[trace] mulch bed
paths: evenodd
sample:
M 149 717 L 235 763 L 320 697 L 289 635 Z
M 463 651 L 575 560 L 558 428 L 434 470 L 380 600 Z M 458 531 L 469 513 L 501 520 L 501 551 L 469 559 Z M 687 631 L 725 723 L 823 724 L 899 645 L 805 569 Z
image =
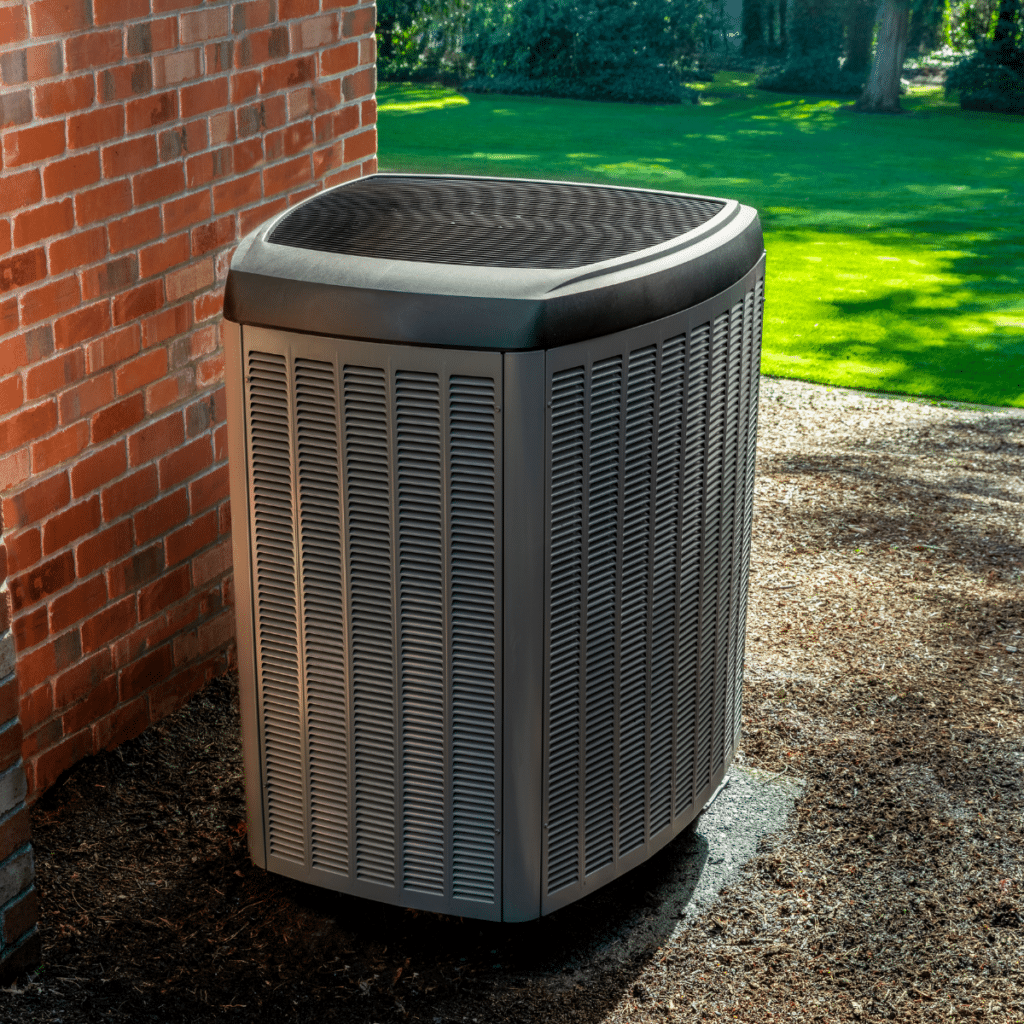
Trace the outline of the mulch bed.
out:
M 0 1021 L 163 1021 L 611 1021 L 1024 1021 L 1024 417 L 1011 411 L 950 409 L 767 379 L 763 381 L 742 761 L 806 781 L 789 829 L 771 839 L 710 911 L 684 923 L 677 937 L 646 930 L 660 886 L 687 849 L 688 833 L 631 875 L 549 918 L 526 925 L 496 926 L 389 908 L 281 879 L 252 867 L 246 849 L 235 680 L 219 679 L 178 713 L 119 750 L 79 764 L 34 807 L 33 820 L 45 961 L 39 973 L 0 994 Z

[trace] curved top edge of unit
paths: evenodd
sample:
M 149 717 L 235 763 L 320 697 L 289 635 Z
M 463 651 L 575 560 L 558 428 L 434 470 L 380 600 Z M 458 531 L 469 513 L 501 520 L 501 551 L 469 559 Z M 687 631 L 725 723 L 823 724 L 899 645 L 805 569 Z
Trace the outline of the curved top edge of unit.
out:
M 377 174 L 324 191 L 267 221 L 241 241 L 232 260 L 225 291 L 224 316 L 236 323 L 322 335 L 393 343 L 500 350 L 551 348 L 629 328 L 693 306 L 726 289 L 756 264 L 765 250 L 757 211 L 732 200 L 615 186 L 446 175 L 403 175 Z M 692 201 L 706 218 L 694 228 L 651 245 L 592 262 L 563 266 L 521 266 L 497 265 L 428 261 L 429 257 L 402 259 L 309 248 L 310 204 L 325 204 L 361 183 L 382 192 L 420 182 L 454 191 L 484 184 L 496 191 L 508 183 L 529 197 L 529 189 L 571 188 L 576 196 L 615 192 L 628 211 L 652 203 Z M 390 249 L 387 244 L 377 246 L 365 231 L 363 243 L 345 247 L 369 251 Z M 602 254 L 615 250 L 614 238 L 610 245 L 590 244 L 590 251 Z M 649 240 L 659 227 L 629 234 L 634 239 Z M 494 223 L 472 224 L 469 229 L 494 231 Z M 307 221 L 296 230 L 286 230 L 298 215 Z M 475 240 L 482 252 L 486 237 L 478 232 Z M 287 245 L 270 238 L 288 237 Z

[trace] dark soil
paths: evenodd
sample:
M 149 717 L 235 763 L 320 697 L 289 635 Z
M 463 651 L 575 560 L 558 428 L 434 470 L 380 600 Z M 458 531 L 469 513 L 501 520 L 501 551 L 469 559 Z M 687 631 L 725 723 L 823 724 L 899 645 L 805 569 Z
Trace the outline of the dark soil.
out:
M 247 855 L 234 679 L 219 679 L 178 713 L 119 750 L 77 765 L 34 809 L 33 825 L 42 907 L 43 969 L 0 996 L 0 1022 L 128 1022 L 277 1021 L 428 1022 L 822 1021 L 1024 1021 L 1024 537 L 1020 482 L 1024 459 L 1024 417 L 948 410 L 890 411 L 881 398 L 818 410 L 827 426 L 816 427 L 808 385 L 764 382 L 742 757 L 748 765 L 801 777 L 807 782 L 789 829 L 766 844 L 711 911 L 685 921 L 676 936 L 650 928 L 659 887 L 693 845 L 690 832 L 628 877 L 555 915 L 527 925 L 488 925 L 385 907 L 292 882 L 254 868 Z

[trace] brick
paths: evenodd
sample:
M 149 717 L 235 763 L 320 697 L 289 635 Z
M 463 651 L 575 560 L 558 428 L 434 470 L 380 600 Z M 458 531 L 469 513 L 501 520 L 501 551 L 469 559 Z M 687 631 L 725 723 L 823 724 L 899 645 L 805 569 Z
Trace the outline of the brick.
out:
M 326 13 L 315 17 L 311 16 L 291 25 L 291 50 L 295 52 L 314 49 L 319 50 L 338 41 L 340 32 L 339 19 L 337 13 Z
M 308 118 L 313 110 L 313 95 L 314 89 L 310 87 L 303 87 L 289 93 L 287 97 L 287 117 L 290 122 L 302 119 Z
M 69 72 L 73 72 L 117 63 L 121 61 L 123 56 L 122 35 L 119 30 L 106 30 L 82 35 L 72 36 L 65 41 L 65 55 Z
M 239 216 L 239 234 L 243 236 L 269 218 L 285 209 L 288 205 L 286 199 L 282 198 L 272 202 L 264 204 L 256 208 L 244 211 Z
M 10 251 L 12 247 L 10 223 L 5 220 L 0 220 L 0 256 Z
M 231 78 L 231 102 L 234 107 L 242 103 L 257 96 L 259 92 L 260 74 L 258 70 L 236 72 Z
M 23 248 L 43 239 L 70 231 L 74 226 L 74 211 L 70 198 L 23 212 L 14 218 L 14 244 L 19 248 Z
M 25 89 L 21 91 L 0 93 L 0 128 L 7 128 L 13 125 L 22 125 L 29 124 L 33 118 L 31 95 L 29 90 Z
M 377 120 L 377 104 L 375 98 L 371 98 L 360 104 L 360 109 L 361 125 L 366 126 L 375 125 Z
M 86 422 L 73 424 L 64 430 L 53 434 L 31 446 L 33 472 L 38 474 L 43 473 L 60 465 L 64 462 L 73 459 L 89 445 L 89 427 Z
M 229 12 L 227 5 L 222 7 L 187 13 L 183 13 L 180 17 L 180 35 L 181 43 L 185 45 L 196 42 L 204 41 L 227 35 L 230 31 Z
M 93 753 L 92 736 L 88 729 L 68 737 L 57 745 L 45 751 L 36 759 L 33 767 L 36 792 L 43 792 L 52 786 L 62 774 L 80 760 Z
M 155 349 L 140 356 L 124 364 L 117 369 L 116 376 L 117 394 L 123 395 L 149 384 L 163 376 L 167 370 L 167 354 L 165 349 Z
M 376 88 L 376 70 L 371 67 L 346 76 L 342 81 L 342 92 L 344 100 L 349 101 L 373 95 Z
M 59 155 L 65 151 L 65 132 L 64 123 L 60 121 L 13 130 L 9 129 L 2 135 L 4 167 L 14 167 L 22 164 L 45 160 Z
M 158 159 L 157 147 L 155 137 L 149 134 L 136 138 L 126 139 L 104 148 L 102 152 L 103 172 L 105 177 L 111 179 L 129 175 L 156 166 Z
M 48 636 L 48 620 L 45 605 L 14 620 L 12 628 L 15 641 L 16 650 L 22 651 L 43 642 Z
M 37 648 L 29 653 L 23 654 L 18 660 L 18 683 L 22 692 L 26 693 L 41 686 L 48 686 L 49 680 L 58 669 L 57 660 L 57 645 L 55 641 Z M 23 721 L 23 727 L 30 728 L 32 724 Z M 61 648 L 68 648 L 68 643 L 64 642 Z
M 5 530 L 13 530 L 37 522 L 56 510 L 64 507 L 70 502 L 70 491 L 68 475 L 64 472 L 33 485 L 17 494 L 3 500 L 3 519 Z
M 111 710 L 118 703 L 116 678 L 112 675 L 101 680 L 83 697 L 62 715 L 62 725 L 65 733 L 70 734 L 89 729 L 95 721 Z
M 72 494 L 77 498 L 96 490 L 106 483 L 124 473 L 127 467 L 126 447 L 124 442 L 118 442 L 77 462 L 70 470 Z
M 234 39 L 223 39 L 216 42 L 207 43 L 204 48 L 205 65 L 207 74 L 212 75 L 231 70 L 233 66 L 234 46 Z
M 178 115 L 178 101 L 176 92 L 165 92 L 131 101 L 126 105 L 127 119 L 127 129 L 129 134 L 142 131 L 176 119 Z
M 146 621 L 186 596 L 191 591 L 190 574 L 188 565 L 183 565 L 139 591 L 139 621 Z
M 144 17 L 149 13 L 149 5 L 148 0 L 92 0 L 95 24 L 111 24 L 126 21 L 130 21 Z
M 130 520 L 125 520 L 83 541 L 76 547 L 76 566 L 79 578 L 89 575 L 129 552 L 133 546 L 133 528 Z
M 292 88 L 306 82 L 312 82 L 316 76 L 315 57 L 308 56 L 265 66 L 261 73 L 261 93 L 266 94 Z
M 51 274 L 62 274 L 74 269 L 96 263 L 104 259 L 107 254 L 106 234 L 102 226 L 91 229 L 80 230 L 69 237 L 53 241 L 48 248 L 48 261 Z
M 174 667 L 172 650 L 169 644 L 165 645 L 139 659 L 120 673 L 119 684 L 120 700 L 127 701 L 144 692 L 156 683 L 163 681 Z
M 198 647 L 201 654 L 207 654 L 233 641 L 235 634 L 235 616 L 231 610 L 227 609 L 213 619 L 201 624 L 197 632 Z
M 211 201 L 209 192 L 205 190 L 197 194 L 191 195 L 164 204 L 163 213 L 165 232 L 170 233 L 193 225 L 210 217 L 211 213 Z M 188 250 L 188 236 L 186 236 L 186 254 Z
M 0 262 L 0 292 L 23 287 L 41 279 L 46 276 L 46 260 L 44 250 L 40 247 L 25 253 L 21 253 Z
M 223 309 L 223 289 L 217 289 L 216 291 L 199 297 L 194 302 L 194 319 L 197 324 L 211 319 L 220 315 Z
M 107 106 L 99 109 L 72 116 L 67 123 L 67 136 L 68 148 L 73 149 L 87 148 L 124 135 L 124 120 L 125 114 L 123 106 Z
M 344 139 L 344 159 L 346 163 L 375 155 L 377 146 L 377 135 L 375 127 Z
M 137 513 L 134 518 L 134 525 L 137 543 L 142 544 L 154 538 L 164 535 L 187 520 L 189 513 L 186 490 L 182 488 L 174 492 L 162 497 Z
M 113 750 L 126 741 L 135 737 L 145 730 L 150 723 L 150 719 L 147 699 L 144 695 L 136 698 L 133 702 L 118 709 L 93 726 L 94 740 L 97 749 Z
M 99 96 L 102 101 L 109 104 L 149 93 L 153 87 L 153 70 L 149 61 L 142 61 L 132 64 L 122 64 L 106 70 L 97 75 Z
M 193 576 L 194 586 L 199 587 L 204 586 L 232 569 L 232 544 L 230 540 L 224 540 L 215 547 L 197 556 L 193 561 Z
M 147 425 L 129 438 L 129 458 L 132 466 L 137 466 L 157 458 L 182 444 L 184 439 L 183 415 L 179 411 Z
M 4 540 L 8 561 L 8 573 L 13 574 L 21 571 L 41 560 L 41 532 L 37 527 L 14 534 L 8 533 Z
M 86 364 L 90 373 L 94 373 L 130 358 L 139 352 L 140 344 L 140 331 L 138 325 L 133 325 L 108 334 L 87 346 L 85 350 Z
M 151 347 L 155 345 L 162 344 L 170 339 L 187 331 L 191 324 L 190 311 L 190 305 L 187 303 L 165 309 L 143 321 L 141 325 L 143 347 Z
M 116 297 L 113 302 L 113 322 L 118 325 L 153 312 L 161 307 L 164 302 L 164 289 L 162 281 L 157 280 L 149 282 L 137 288 Z
M 237 35 L 246 31 L 260 28 L 272 22 L 275 16 L 274 9 L 268 0 L 250 0 L 250 2 L 235 3 L 232 8 L 232 32 Z
M 112 182 L 75 195 L 75 207 L 77 222 L 82 226 L 126 212 L 132 207 L 132 197 L 131 188 L 127 180 Z
M 336 168 L 342 165 L 343 161 L 342 151 L 343 147 L 341 142 L 337 142 L 323 149 L 315 151 L 313 155 L 313 174 L 315 179 L 321 178 Z
M 74 582 L 74 561 L 71 552 L 65 552 L 55 558 L 34 567 L 25 574 L 11 578 L 9 582 L 12 608 L 14 612 L 18 612 L 58 592 Z
M 282 156 L 293 156 L 312 146 L 314 141 L 313 128 L 308 120 L 297 124 L 290 125 L 282 131 L 267 134 L 265 141 L 265 147 L 268 161 L 277 159 Z
M 63 350 L 76 346 L 109 330 L 111 323 L 109 302 L 103 301 L 73 312 L 57 320 L 54 325 L 55 342 L 58 349 Z
M 156 55 L 152 60 L 153 82 L 156 88 L 161 89 L 198 78 L 201 73 L 201 50 L 197 47 L 191 49 Z
M 373 36 L 366 36 L 359 39 L 360 63 L 364 65 L 375 64 L 377 56 L 376 41 Z
M 162 235 L 162 219 L 159 205 L 133 213 L 109 224 L 107 228 L 111 253 L 115 253 L 131 248 L 137 248 Z
M 134 551 L 129 558 L 109 568 L 107 572 L 107 582 L 111 598 L 116 598 L 130 591 L 135 591 L 145 584 L 150 582 L 164 571 L 164 552 L 162 543 L 157 543 L 145 549 Z
M 154 170 L 135 175 L 132 181 L 133 192 L 136 205 L 145 205 L 182 191 L 185 186 L 184 172 L 180 164 L 161 166 Z
M 145 413 L 143 396 L 135 394 L 97 413 L 91 419 L 92 443 L 98 444 L 132 427 L 142 420 Z
M 103 296 L 117 293 L 137 282 L 139 277 L 137 257 L 133 254 L 128 254 L 109 261 L 99 266 L 88 269 L 82 273 L 83 299 L 89 301 Z
M 4 40 L 4 45 L 10 45 L 28 39 L 28 31 L 27 12 L 24 5 L 17 6 L 0 8 L 0 39 Z
M 89 378 L 60 395 L 58 401 L 61 424 L 69 424 L 91 414 L 109 404 L 114 399 L 114 390 L 113 373 L 107 372 Z
M 92 74 L 67 79 L 57 82 L 40 85 L 34 88 L 34 106 L 36 118 L 55 117 L 86 109 L 93 104 L 95 97 L 95 84 Z
M 11 50 L 0 55 L 0 72 L 4 85 L 9 86 L 50 78 L 60 75 L 64 69 L 61 48 L 59 43 L 54 42 Z M 0 36 L 0 43 L 6 43 L 6 39 Z
M 16 298 L 12 298 L 7 300 L 0 300 L 0 335 L 10 333 L 18 328 L 20 320 L 19 304 Z
M 213 325 L 195 331 L 190 339 L 189 350 L 190 359 L 194 360 L 203 355 L 207 355 L 217 350 L 219 340 L 217 328 Z
M 85 372 L 85 360 L 82 352 L 78 350 L 31 367 L 26 375 L 26 396 L 31 400 L 40 398 L 60 390 L 82 378 Z
M 0 410 L 7 412 L 12 412 L 23 405 L 24 397 L 24 390 L 21 378 L 16 375 L 0 380 Z
M 30 20 L 33 36 L 37 38 L 50 35 L 61 35 L 87 29 L 92 27 L 93 16 L 89 0 L 41 0 L 29 4 Z
M 143 277 L 148 277 L 163 273 L 170 269 L 187 261 L 190 254 L 190 241 L 188 233 L 183 233 L 170 238 L 165 238 L 154 244 L 141 249 L 139 254 L 140 268 Z
M 216 539 L 218 534 L 217 516 L 215 510 L 193 521 L 182 528 L 170 534 L 166 539 L 167 565 L 172 566 L 191 557 Z
M 77 306 L 81 301 L 81 291 L 77 277 L 68 276 L 23 294 L 20 300 L 20 313 L 22 323 L 29 324 L 57 316 Z
M 52 631 L 57 632 L 83 620 L 98 608 L 102 608 L 108 601 L 107 584 L 102 574 L 92 578 L 53 600 L 50 605 L 50 627 Z
M 83 660 L 80 654 L 73 665 L 54 679 L 53 686 L 53 702 L 55 710 L 67 708 L 80 701 L 93 691 L 111 673 L 111 660 L 108 650 L 102 650 Z
M 107 644 L 136 625 L 136 608 L 135 595 L 132 594 L 89 618 L 81 627 L 83 653 L 90 653 Z
M 52 399 L 24 409 L 0 420 L 0 450 L 11 451 L 21 447 L 47 434 L 57 426 L 56 404 Z
M 37 168 L 16 173 L 4 172 L 3 183 L 4 187 L 0 192 L 0 215 L 7 214 L 22 209 L 40 201 L 42 197 L 41 175 Z
M 191 231 L 191 243 L 193 255 L 198 256 L 231 244 L 236 239 L 234 217 L 227 216 L 195 228 Z
M 43 528 L 43 554 L 50 554 L 70 544 L 81 537 L 98 529 L 101 521 L 100 504 L 98 496 L 94 497 L 70 507 L 47 520 Z
M 34 887 L 5 910 L 3 919 L 4 925 L 4 940 L 10 946 L 16 944 L 27 932 L 36 927 L 39 917 L 39 897 L 38 892 Z M 0 826 L 0 831 L 4 830 L 8 826 Z
M 211 286 L 214 281 L 214 268 L 212 259 L 207 258 L 169 273 L 165 280 L 165 284 L 168 301 L 178 301 L 183 297 Z
M 166 377 L 146 388 L 146 408 L 151 415 L 157 413 L 189 396 L 195 390 L 192 370 L 188 368 L 172 376 Z
M 168 17 L 129 25 L 127 32 L 127 51 L 130 55 L 137 56 L 163 50 L 172 49 L 178 45 L 177 17 Z
M 159 468 L 161 488 L 165 490 L 187 480 L 208 468 L 212 462 L 212 451 L 209 436 L 201 437 L 169 454 L 159 462 Z
M 205 80 L 195 85 L 182 88 L 180 92 L 181 100 L 181 117 L 194 117 L 200 114 L 225 107 L 229 101 L 229 81 L 226 76 Z
M 6 684 L 0 685 L 0 723 L 7 723 L 18 714 L 18 679 L 11 677 Z M 0 806 L 6 806 L 1 802 Z M 0 895 L 2 895 L 2 889 L 0 889 Z
M 320 74 L 324 76 L 335 75 L 349 71 L 358 66 L 358 44 L 354 42 L 345 42 L 340 45 L 325 50 L 319 54 Z
M 345 38 L 352 38 L 373 33 L 375 28 L 376 12 L 374 6 L 367 6 L 354 10 L 345 12 L 343 16 L 342 33 Z
M 229 146 L 218 150 L 201 154 L 186 161 L 186 178 L 189 188 L 196 189 L 218 178 L 224 177 L 232 173 L 232 150 Z
M 264 103 L 262 101 L 236 110 L 237 132 L 239 137 L 245 138 L 262 132 L 266 127 Z
M 136 509 L 153 501 L 158 493 L 156 467 L 148 466 L 130 476 L 111 485 L 103 490 L 101 498 L 104 520 L 108 522 L 118 519 Z M 147 538 L 139 536 L 136 530 L 136 540 L 141 543 Z
M 0 862 L 4 861 L 16 850 L 30 840 L 30 823 L 27 808 L 22 808 L 5 821 L 0 831 Z M 7 938 L 5 932 L 4 941 L 10 945 L 21 933 L 20 931 L 11 938 Z M 9 908 L 5 914 L 5 918 L 11 913 Z
M 214 212 L 219 214 L 258 202 L 262 197 L 262 185 L 260 173 L 254 173 L 249 175 L 237 178 L 213 188 Z

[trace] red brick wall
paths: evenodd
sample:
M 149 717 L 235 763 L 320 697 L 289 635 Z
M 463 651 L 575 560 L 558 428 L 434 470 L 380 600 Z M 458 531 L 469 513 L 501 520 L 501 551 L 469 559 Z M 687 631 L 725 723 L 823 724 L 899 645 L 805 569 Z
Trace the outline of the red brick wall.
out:
M 335 0 L 45 0 L 0 4 L 0 484 L 30 800 L 80 758 L 128 739 L 173 709 L 230 662 L 234 629 L 220 319 L 223 284 L 234 242 L 267 217 L 322 187 L 376 170 L 374 7 Z

